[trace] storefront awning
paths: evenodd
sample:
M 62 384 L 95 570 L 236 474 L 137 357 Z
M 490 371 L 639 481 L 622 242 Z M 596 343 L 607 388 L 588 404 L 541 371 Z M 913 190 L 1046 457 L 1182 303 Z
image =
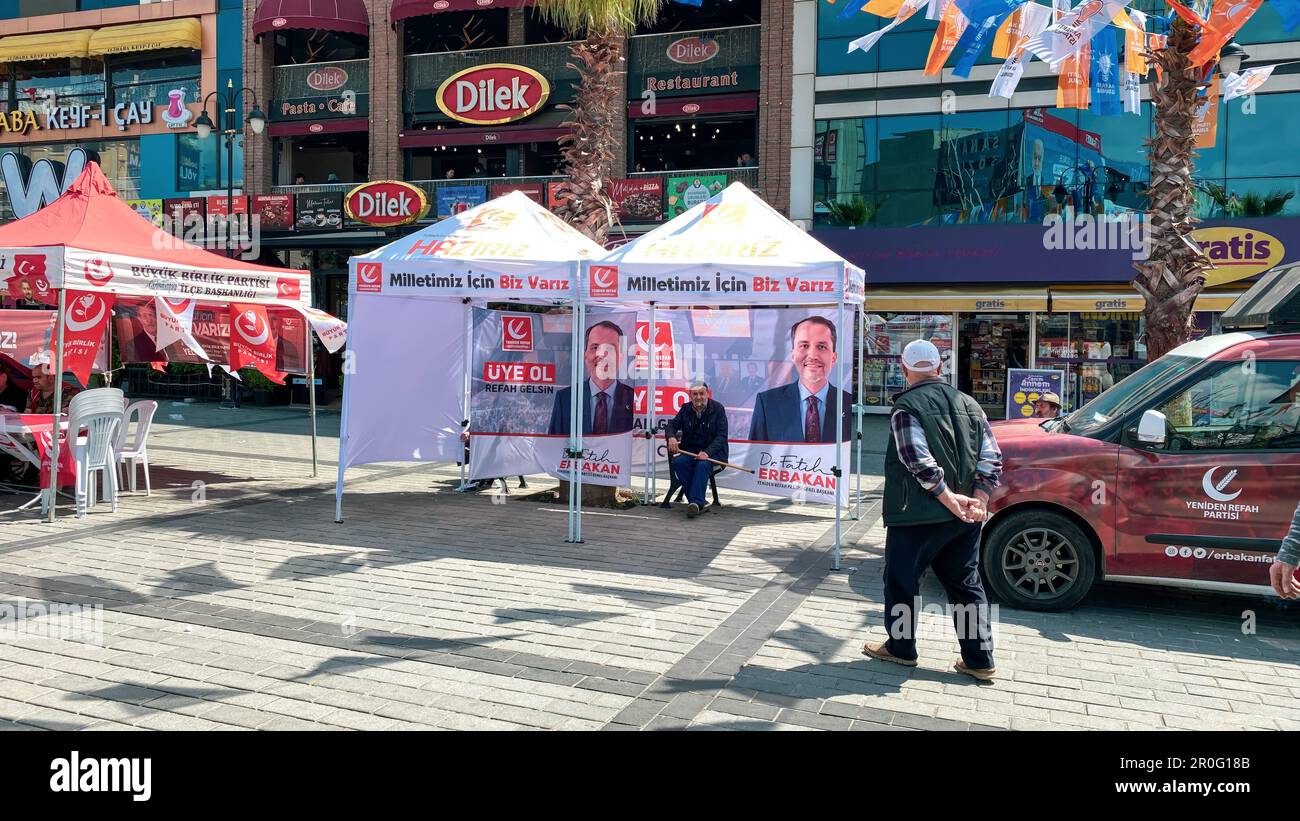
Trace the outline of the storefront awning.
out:
M 1215 292 L 1204 292 L 1198 296 L 1194 304 L 1194 311 L 1204 311 L 1223 312 L 1246 291 Z
M 0 62 L 6 63 L 64 58 L 85 57 L 88 53 L 88 44 L 92 34 L 90 29 L 73 30 L 10 36 L 0 38 Z
M 917 289 L 887 288 L 873 289 L 868 286 L 865 299 L 867 312 L 919 313 L 934 312 L 999 312 L 1046 311 L 1048 306 L 1048 293 L 1046 289 L 1025 288 Z
M 533 0 L 394 0 L 390 9 L 390 18 L 393 23 L 412 17 L 428 15 L 448 11 L 471 11 L 510 8 L 518 8 L 532 4 Z
M 1144 308 L 1144 299 L 1133 291 L 1097 292 L 1063 292 L 1053 289 L 1051 293 L 1051 310 L 1058 313 L 1063 312 L 1125 312 L 1140 313 Z
M 364 35 L 369 35 L 369 16 L 363 0 L 260 0 L 253 19 L 252 31 L 255 38 L 274 31 L 294 29 L 305 30 L 317 29 Z
M 756 112 L 758 97 L 757 93 L 738 93 L 676 98 L 658 98 L 654 106 L 648 107 L 641 101 L 630 102 L 627 109 L 629 119 L 660 119 L 685 116 Z
M 94 31 L 89 41 L 87 53 L 91 56 L 179 48 L 200 50 L 202 37 L 201 24 L 199 18 L 183 18 L 107 27 Z

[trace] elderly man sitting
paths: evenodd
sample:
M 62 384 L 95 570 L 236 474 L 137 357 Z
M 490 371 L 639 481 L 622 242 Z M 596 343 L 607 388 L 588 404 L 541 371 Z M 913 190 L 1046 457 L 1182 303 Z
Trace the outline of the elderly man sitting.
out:
M 671 454 L 679 454 L 682 450 L 695 455 L 676 455 L 672 462 L 672 469 L 677 481 L 685 490 L 688 506 L 687 515 L 693 517 L 709 508 L 705 495 L 713 467 L 709 457 L 724 462 L 728 457 L 728 428 L 725 408 L 720 403 L 709 398 L 709 386 L 702 381 L 693 383 L 689 388 L 690 403 L 683 406 L 666 427 L 667 445 Z

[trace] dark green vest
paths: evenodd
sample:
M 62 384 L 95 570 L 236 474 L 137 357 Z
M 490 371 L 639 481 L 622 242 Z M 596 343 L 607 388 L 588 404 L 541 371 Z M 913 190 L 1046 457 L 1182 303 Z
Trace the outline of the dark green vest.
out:
M 974 488 L 985 414 L 977 402 L 945 382 L 934 381 L 922 383 L 903 391 L 895 397 L 894 408 L 907 411 L 921 423 L 931 453 L 943 471 L 945 484 L 955 493 L 969 495 Z M 884 464 L 885 479 L 883 518 L 886 526 L 903 526 L 951 522 L 956 519 L 930 492 L 923 488 L 899 458 L 894 437 L 890 434 Z

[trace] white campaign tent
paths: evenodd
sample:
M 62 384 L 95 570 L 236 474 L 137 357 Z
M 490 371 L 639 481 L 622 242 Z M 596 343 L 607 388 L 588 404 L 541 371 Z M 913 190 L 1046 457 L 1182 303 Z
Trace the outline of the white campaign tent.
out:
M 584 263 L 583 290 L 577 311 L 583 312 L 585 303 L 649 306 L 651 328 L 655 328 L 656 306 L 838 306 L 838 328 L 844 328 L 846 306 L 857 306 L 859 313 L 864 301 L 865 273 L 821 244 L 740 183 L 734 184 L 656 229 L 612 251 L 597 261 Z M 836 490 L 835 568 L 839 570 L 841 493 Z M 655 431 L 655 402 L 647 402 L 648 431 Z M 846 357 L 839 358 L 838 384 L 845 385 Z M 837 460 L 843 444 L 841 426 L 837 423 L 835 449 Z M 654 368 L 650 369 L 648 393 L 655 395 Z M 838 391 L 835 410 L 837 418 L 844 413 Z M 844 467 L 837 463 L 833 470 L 838 482 Z M 859 380 L 858 405 L 862 401 Z
M 469 420 L 471 308 L 494 300 L 558 306 L 575 304 L 581 262 L 604 253 L 600 247 L 522 193 L 514 192 L 467 210 L 349 261 L 349 367 L 345 378 L 336 491 L 336 521 L 342 522 L 342 496 L 346 468 L 376 462 L 464 462 L 460 435 Z M 573 321 L 573 351 L 581 350 L 581 323 Z M 573 492 L 570 496 L 570 541 L 574 540 L 576 511 Z M 572 356 L 572 383 L 577 385 L 581 356 Z M 581 425 L 570 439 L 570 450 L 580 447 Z

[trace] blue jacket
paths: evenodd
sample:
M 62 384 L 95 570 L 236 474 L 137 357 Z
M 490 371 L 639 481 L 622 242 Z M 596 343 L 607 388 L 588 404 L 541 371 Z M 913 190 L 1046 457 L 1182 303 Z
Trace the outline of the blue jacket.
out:
M 722 461 L 727 461 L 729 453 L 728 444 L 728 428 L 725 407 L 716 401 L 710 399 L 703 413 L 697 415 L 689 402 L 684 405 L 666 427 L 666 436 L 677 438 L 679 447 L 683 450 L 696 453 L 703 449 L 710 457 Z
M 799 382 L 795 381 L 786 385 L 764 391 L 757 395 L 748 440 L 764 442 L 804 442 L 802 399 L 800 395 Z M 836 439 L 834 424 L 836 387 L 831 383 L 827 392 L 820 441 L 824 443 L 834 443 Z M 842 392 L 842 435 L 845 442 L 850 441 L 852 397 L 848 392 Z

